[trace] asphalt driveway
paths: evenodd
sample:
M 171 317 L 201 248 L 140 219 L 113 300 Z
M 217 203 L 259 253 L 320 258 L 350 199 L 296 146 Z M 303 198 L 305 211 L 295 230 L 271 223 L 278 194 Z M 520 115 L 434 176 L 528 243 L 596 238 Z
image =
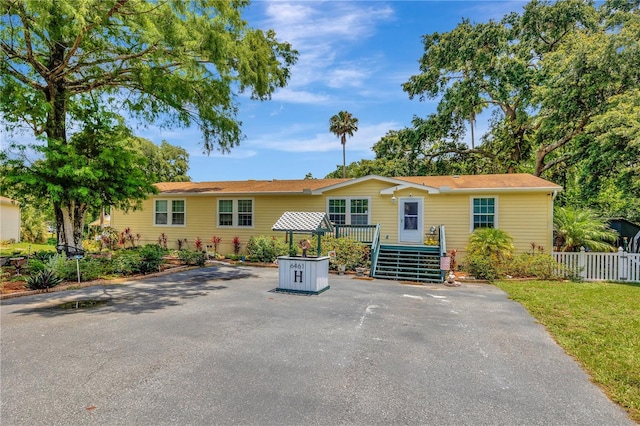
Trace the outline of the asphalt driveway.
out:
M 1 302 L 1 424 L 6 425 L 102 424 L 137 425 L 179 424 L 306 425 L 312 424 L 543 425 L 630 425 L 634 423 L 595 386 L 572 358 L 566 355 L 524 309 L 493 286 L 479 284 L 457 287 L 404 285 L 393 281 L 356 279 L 331 275 L 329 290 L 315 297 L 276 293 L 277 269 L 220 266 L 193 270 L 121 285 L 92 287 L 74 291 L 36 295 Z M 98 306 L 82 309 L 87 300 L 97 301 Z

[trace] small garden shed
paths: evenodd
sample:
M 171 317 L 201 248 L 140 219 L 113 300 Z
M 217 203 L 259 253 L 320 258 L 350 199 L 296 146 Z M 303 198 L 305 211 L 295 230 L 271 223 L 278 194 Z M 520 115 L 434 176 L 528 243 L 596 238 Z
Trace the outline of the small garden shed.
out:
M 20 234 L 21 216 L 19 203 L 16 201 L 6 197 L 0 196 L 0 240 L 13 240 L 16 242 L 20 242 Z

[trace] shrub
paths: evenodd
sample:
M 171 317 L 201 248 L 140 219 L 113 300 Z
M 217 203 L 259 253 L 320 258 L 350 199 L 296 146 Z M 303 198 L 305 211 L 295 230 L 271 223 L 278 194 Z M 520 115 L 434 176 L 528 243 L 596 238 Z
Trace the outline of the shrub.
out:
M 493 228 L 478 228 L 473 232 L 469 238 L 469 243 L 467 247 L 467 253 L 484 255 L 499 263 L 503 263 L 507 260 L 511 258 L 514 250 L 513 239 L 509 234 L 502 230 Z
M 51 258 L 56 255 L 55 251 L 51 251 L 43 250 L 42 251 L 38 251 L 33 253 L 32 258 L 35 259 L 39 260 L 43 262 L 48 262 L 50 258 Z
M 109 275 L 111 267 L 110 268 L 109 261 L 102 259 L 84 258 L 79 261 L 80 274 L 83 281 L 88 281 L 103 278 L 108 275 Z M 74 279 L 77 279 L 77 272 L 74 268 L 73 275 Z M 67 262 L 74 266 L 75 266 L 75 262 Z
M 46 269 L 46 266 L 45 261 L 38 259 L 34 257 L 34 258 L 30 259 L 28 265 L 28 273 L 32 275 L 38 272 L 42 271 Z
M 50 269 L 59 276 L 64 278 L 65 271 L 67 268 L 67 256 L 63 253 L 61 254 L 55 254 L 49 258 L 46 269 Z
M 492 281 L 504 272 L 508 261 L 512 259 L 514 249 L 512 237 L 503 230 L 492 228 L 478 228 L 471 234 L 467 248 L 466 262 L 468 271 L 477 278 Z
M 28 277 L 26 282 L 29 289 L 34 290 L 38 290 L 43 289 L 47 290 L 60 284 L 63 280 L 53 270 L 49 269 L 45 269 L 34 274 Z
M 370 267 L 370 251 L 368 246 L 350 238 L 336 238 L 332 236 L 323 236 L 321 239 L 321 254 L 325 255 L 330 251 L 336 251 L 336 259 L 330 262 L 330 269 L 337 270 L 338 265 L 345 265 L 347 270 L 353 271 L 358 267 Z M 311 241 L 311 247 L 308 251 L 310 256 L 317 256 L 317 236 L 314 236 Z
M 158 238 L 158 245 L 162 248 L 167 249 L 167 245 L 168 239 L 165 233 L 161 233 L 159 237 Z
M 162 258 L 166 252 L 159 245 L 153 244 L 148 244 L 139 250 L 140 257 L 141 257 L 139 269 L 141 273 L 146 274 L 159 271 L 159 268 L 163 261 Z
M 247 244 L 247 251 L 249 260 L 256 262 L 271 262 L 275 261 L 277 257 L 287 255 L 289 251 L 289 246 L 284 240 L 273 237 L 263 236 L 259 236 L 257 237 L 251 237 Z
M 83 240 L 82 243 L 82 247 L 85 251 L 87 253 L 93 253 L 100 252 L 102 245 L 100 241 L 94 240 Z
M 214 235 L 211 239 L 211 243 L 213 244 L 215 254 L 216 253 L 218 253 L 218 248 L 221 241 L 222 240 L 221 237 L 215 236 Z
M 507 267 L 508 274 L 517 277 L 533 277 L 546 280 L 563 278 L 562 265 L 558 264 L 552 255 L 524 253 L 513 258 L 509 263 Z
M 138 251 L 118 251 L 114 253 L 112 260 L 112 272 L 118 274 L 125 275 L 129 275 L 134 274 L 140 272 L 140 268 L 142 263 L 142 257 Z
M 481 254 L 468 254 L 465 258 L 466 270 L 475 277 L 479 279 L 487 280 L 492 283 L 500 274 L 498 264 L 489 257 Z
M 232 241 L 234 253 L 237 257 L 239 255 L 241 248 L 241 242 L 239 237 L 237 236 L 235 236 Z
M 185 249 L 178 252 L 178 258 L 183 261 L 187 265 L 204 266 L 206 261 L 206 254 L 202 252 L 194 251 Z
M 113 250 L 118 242 L 119 240 L 119 234 L 114 228 L 110 227 L 106 227 L 102 229 L 102 232 L 100 237 L 100 241 L 102 245 L 102 248 L 107 248 Z

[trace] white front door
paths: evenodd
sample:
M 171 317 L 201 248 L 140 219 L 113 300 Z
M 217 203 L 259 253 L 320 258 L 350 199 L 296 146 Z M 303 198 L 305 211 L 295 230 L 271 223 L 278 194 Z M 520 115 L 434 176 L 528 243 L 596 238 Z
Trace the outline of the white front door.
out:
M 423 198 L 418 198 L 410 197 L 408 198 L 399 198 L 399 243 L 423 243 Z

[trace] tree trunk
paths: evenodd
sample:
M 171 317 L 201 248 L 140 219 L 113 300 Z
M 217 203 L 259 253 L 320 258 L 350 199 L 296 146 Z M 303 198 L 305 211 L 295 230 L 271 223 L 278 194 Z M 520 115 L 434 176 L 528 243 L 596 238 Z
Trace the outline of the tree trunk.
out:
M 54 205 L 54 209 L 56 217 L 57 241 L 58 245 L 64 245 L 78 249 L 82 249 L 83 233 L 86 214 L 88 205 L 84 204 L 77 204 L 73 201 Z
M 343 169 L 342 167 L 343 173 L 343 178 L 346 178 L 346 136 L 343 134 L 341 138 L 341 141 L 343 149 Z

